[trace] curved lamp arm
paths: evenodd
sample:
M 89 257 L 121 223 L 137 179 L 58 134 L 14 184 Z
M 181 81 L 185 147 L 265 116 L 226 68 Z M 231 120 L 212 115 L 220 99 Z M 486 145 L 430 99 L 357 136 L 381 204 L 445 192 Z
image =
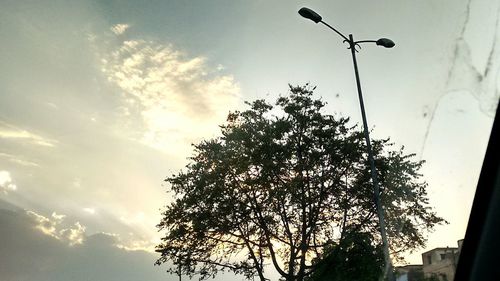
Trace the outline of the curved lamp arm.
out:
M 345 40 L 349 42 L 350 41 L 349 38 L 348 38 L 340 32 L 325 22 L 323 21 L 319 21 L 323 24 L 331 29 L 339 35 Z

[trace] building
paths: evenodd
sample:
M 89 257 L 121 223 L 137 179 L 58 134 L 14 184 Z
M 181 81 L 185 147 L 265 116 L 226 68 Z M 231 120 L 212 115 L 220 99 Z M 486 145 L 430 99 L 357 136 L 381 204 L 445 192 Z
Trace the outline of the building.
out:
M 422 260 L 423 264 L 419 265 L 412 265 L 400 266 L 395 268 L 396 274 L 396 281 L 453 281 L 458 260 L 461 250 L 463 242 L 463 238 L 457 242 L 458 246 L 457 248 L 445 247 L 447 248 L 435 248 L 422 254 Z
M 436 248 L 432 250 L 426 252 L 422 254 L 423 269 L 424 277 L 427 278 L 434 278 L 440 281 L 450 281 L 454 280 L 454 276 L 463 240 L 459 240 L 457 244 L 458 244 L 458 248 L 451 247 L 441 248 Z
M 400 266 L 395 268 L 396 272 L 396 281 L 422 281 L 424 276 L 423 271 L 423 265 L 407 265 L 405 266 Z

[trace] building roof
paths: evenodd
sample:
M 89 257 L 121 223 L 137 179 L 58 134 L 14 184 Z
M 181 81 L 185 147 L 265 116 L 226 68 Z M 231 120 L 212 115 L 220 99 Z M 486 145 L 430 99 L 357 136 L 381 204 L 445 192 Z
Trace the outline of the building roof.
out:
M 458 252 L 458 248 L 456 247 L 437 247 L 439 248 L 435 248 L 433 249 L 422 253 L 422 255 L 432 252 L 440 250 L 457 250 Z

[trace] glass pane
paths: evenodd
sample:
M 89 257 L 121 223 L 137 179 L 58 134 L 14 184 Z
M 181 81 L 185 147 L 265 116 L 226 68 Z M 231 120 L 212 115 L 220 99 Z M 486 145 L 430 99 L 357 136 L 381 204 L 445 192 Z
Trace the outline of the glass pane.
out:
M 384 271 L 384 245 L 378 222 L 384 214 L 392 263 L 399 281 L 424 276 L 452 280 L 499 97 L 500 82 L 499 1 L 386 1 L 382 4 L 356 1 L 198 1 L 81 1 L 2 1 L 0 12 L 0 235 L 0 280 L 89 280 L 177 280 L 177 275 L 214 276 L 216 280 L 242 280 L 246 277 L 297 280 L 325 278 L 369 278 Z M 381 211 L 377 213 L 371 169 L 350 46 L 354 47 L 380 190 Z M 311 100 L 322 100 L 321 122 L 299 110 L 311 107 L 292 91 L 312 91 Z M 252 109 L 248 102 L 262 99 L 274 106 L 271 110 L 262 103 L 254 104 L 254 112 L 265 112 L 266 122 L 249 121 L 242 112 Z M 322 16 L 323 23 L 301 17 L 298 12 L 304 5 Z M 204 172 L 183 178 L 178 173 L 192 171 L 206 159 Z M 333 129 L 329 114 L 336 120 L 350 119 L 343 130 Z M 222 145 L 195 149 L 192 145 L 215 139 Z M 355 277 L 338 273 L 347 268 L 361 268 Z M 176 198 L 186 207 L 169 216 Z M 310 146 L 302 151 L 299 137 L 310 136 Z M 161 256 L 155 249 L 165 254 L 160 266 L 152 266 Z M 189 191 L 202 190 L 195 198 Z

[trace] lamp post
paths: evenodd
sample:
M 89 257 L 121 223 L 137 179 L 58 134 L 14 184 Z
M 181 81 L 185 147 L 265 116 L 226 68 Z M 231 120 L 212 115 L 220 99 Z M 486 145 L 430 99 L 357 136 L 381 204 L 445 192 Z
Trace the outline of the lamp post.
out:
M 383 246 L 385 262 L 384 276 L 387 276 L 389 281 L 393 281 L 394 279 L 389 252 L 389 248 L 387 236 L 383 209 L 381 204 L 380 195 L 380 189 L 378 183 L 377 176 L 370 139 L 362 93 L 356 57 L 356 47 L 361 43 L 374 43 L 377 45 L 387 48 L 391 48 L 395 46 L 394 42 L 391 39 L 383 38 L 376 40 L 370 40 L 354 41 L 353 35 L 351 34 L 347 37 L 337 30 L 322 20 L 322 17 L 311 9 L 303 7 L 298 11 L 301 16 L 317 23 L 322 23 L 339 35 L 344 39 L 343 43 L 347 42 L 351 51 L 359 99 L 363 123 L 365 140 L 367 144 L 367 148 L 372 180 L 374 189 L 374 198 L 376 206 L 378 219 L 379 219 L 380 230 Z

